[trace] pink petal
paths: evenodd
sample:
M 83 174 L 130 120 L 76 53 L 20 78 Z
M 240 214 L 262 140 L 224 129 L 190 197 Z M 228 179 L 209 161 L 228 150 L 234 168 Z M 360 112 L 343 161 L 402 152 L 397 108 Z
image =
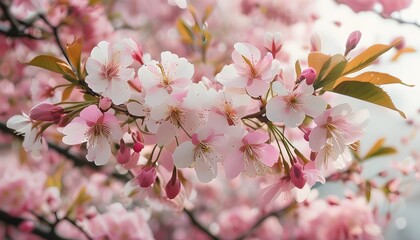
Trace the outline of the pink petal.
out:
M 246 89 L 249 95 L 253 97 L 255 97 L 262 96 L 266 94 L 270 86 L 270 83 L 259 79 L 253 79 L 251 85 L 247 86 Z
M 73 119 L 73 121 L 66 126 L 60 131 L 65 135 L 62 140 L 64 144 L 71 145 L 76 145 L 87 141 L 86 134 L 89 128 L 86 124 L 82 118 L 78 117 L 78 118 Z M 78 120 L 82 120 L 83 121 L 78 121 Z
M 327 103 L 325 101 L 322 97 L 309 95 L 310 96 L 305 96 L 302 100 L 302 110 L 308 115 L 312 117 L 316 117 L 320 115 L 326 108 L 327 107 Z
M 266 166 L 271 167 L 278 161 L 279 155 L 279 151 L 273 146 L 269 144 L 262 144 L 262 146 L 260 147 L 263 154 L 262 158 L 260 159 L 259 160 L 266 165 Z
M 96 105 L 91 105 L 81 111 L 80 113 L 80 117 L 84 119 L 89 126 L 91 126 L 97 122 L 99 118 L 100 118 L 104 115 L 103 114 Z
M 243 136 L 242 142 L 244 145 L 253 144 L 259 144 L 267 142 L 269 139 L 269 137 L 267 133 L 262 131 L 257 131 L 259 130 L 248 133 L 244 138 Z
M 309 145 L 312 151 L 313 150 L 315 152 L 319 151 L 322 147 L 324 147 L 327 140 L 327 129 L 319 127 L 315 127 L 315 128 L 311 130 L 311 132 L 309 136 Z
M 223 164 L 225 170 L 226 178 L 231 179 L 233 179 L 237 177 L 240 173 L 240 172 L 244 170 L 243 152 L 239 150 L 234 150 L 234 151 L 227 155 L 225 160 Z

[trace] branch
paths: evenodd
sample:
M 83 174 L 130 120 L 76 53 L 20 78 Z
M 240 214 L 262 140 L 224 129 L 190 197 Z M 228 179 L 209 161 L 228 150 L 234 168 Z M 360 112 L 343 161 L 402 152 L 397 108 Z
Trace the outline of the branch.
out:
M 75 166 L 80 168 L 85 167 L 87 167 L 96 171 L 101 171 L 102 167 L 96 165 L 92 162 L 87 161 L 85 157 L 79 155 L 75 155 L 69 151 L 69 148 L 64 148 L 56 144 L 51 142 L 47 142 L 48 147 L 63 156 L 67 159 L 72 161 L 74 165 Z M 4 123 L 0 122 L 0 132 L 2 132 L 11 135 L 20 140 L 23 140 L 23 137 L 16 134 L 13 130 L 8 128 Z M 123 175 L 114 172 L 113 174 L 112 172 L 112 177 L 123 182 L 127 182 L 132 179 L 127 174 Z
M 267 219 L 270 217 L 275 217 L 279 218 L 286 214 L 295 207 L 297 206 L 297 203 L 296 202 L 292 202 L 292 203 L 285 207 L 281 209 L 272 211 L 263 216 L 255 222 L 253 226 L 246 232 L 236 238 L 236 240 L 242 240 L 246 238 L 256 229 Z
M 184 208 L 184 212 L 186 213 L 190 220 L 193 225 L 195 226 L 204 233 L 211 239 L 215 240 L 219 240 L 219 238 L 211 233 L 205 226 L 196 219 L 192 212 Z
M 371 12 L 386 20 L 391 20 L 395 21 L 400 24 L 410 25 L 415 26 L 415 27 L 420 28 L 420 23 L 416 22 L 409 22 L 404 20 L 400 18 L 397 18 L 386 15 L 381 12 L 374 10 L 370 10 L 370 12 Z M 332 0 L 336 3 L 339 4 L 348 5 L 344 3 L 343 3 L 339 0 Z
M 54 228 L 50 229 L 46 227 L 37 226 L 30 232 L 35 235 L 36 235 L 45 239 L 58 240 L 70 240 L 69 238 L 65 238 L 60 236 L 55 232 Z M 17 227 L 23 222 L 26 221 L 30 221 L 32 220 L 28 220 L 18 217 L 16 217 L 12 216 L 5 212 L 0 210 L 0 221 L 4 222 L 5 224 Z

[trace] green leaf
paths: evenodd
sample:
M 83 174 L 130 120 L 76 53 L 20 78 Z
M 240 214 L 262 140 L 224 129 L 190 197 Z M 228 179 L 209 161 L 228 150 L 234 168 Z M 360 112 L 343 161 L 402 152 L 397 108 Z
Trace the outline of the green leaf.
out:
M 56 73 L 63 74 L 67 73 L 72 71 L 70 67 L 67 63 L 60 59 L 56 57 L 48 55 L 39 55 L 34 58 L 29 62 L 24 64 L 35 66 L 48 70 L 49 70 Z
M 332 91 L 333 92 L 348 96 L 369 102 L 375 104 L 397 111 L 403 118 L 406 118 L 404 113 L 396 108 L 388 94 L 384 90 L 377 86 L 371 83 L 365 82 L 351 81 L 347 81 L 341 83 L 335 87 Z
M 350 61 L 348 63 L 344 71 L 343 75 L 346 75 L 351 73 L 356 72 L 368 66 L 374 62 L 378 57 L 392 48 L 398 44 L 398 42 L 395 43 L 391 45 L 377 44 L 376 44 L 368 48 Z
M 366 181 L 365 195 L 367 202 L 369 202 L 371 197 L 372 185 L 370 181 Z
M 318 77 L 317 79 L 314 83 L 314 88 L 317 89 L 322 87 L 324 91 L 325 90 L 329 90 L 333 88 L 335 84 L 335 81 L 342 76 L 343 70 L 345 69 L 347 62 L 344 56 L 339 54 L 335 55 L 330 58 L 330 62 L 328 67 L 325 71 L 320 73 L 320 80 Z
M 414 85 L 409 85 L 402 82 L 400 79 L 388 74 L 379 72 L 368 71 L 354 77 L 342 77 L 338 79 L 335 83 L 335 87 L 336 86 L 343 82 L 348 81 L 368 82 L 377 85 L 396 84 L 396 83 L 405 85 L 411 87 Z
M 366 155 L 363 160 L 366 160 L 370 158 L 381 156 L 389 155 L 397 153 L 397 151 L 395 148 L 387 146 L 383 146 L 385 141 L 385 140 L 383 137 L 376 142 Z

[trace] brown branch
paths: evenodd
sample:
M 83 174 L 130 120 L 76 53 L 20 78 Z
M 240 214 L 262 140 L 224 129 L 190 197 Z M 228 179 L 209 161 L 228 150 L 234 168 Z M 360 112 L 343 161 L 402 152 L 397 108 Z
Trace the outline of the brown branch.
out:
M 56 233 L 54 228 L 50 228 L 44 225 L 39 225 L 38 223 L 30 233 L 36 235 L 45 239 L 58 240 L 70 240 L 72 239 L 62 237 L 60 236 Z M 22 222 L 27 221 L 32 221 L 22 218 L 13 216 L 1 210 L 0 211 L 0 221 L 8 225 L 15 226 L 13 227 L 18 227 Z
M 192 212 L 184 208 L 184 212 L 186 213 L 190 220 L 192 224 L 196 227 L 201 231 L 206 234 L 209 238 L 214 240 L 218 240 L 221 239 L 211 233 L 204 225 L 197 220 Z

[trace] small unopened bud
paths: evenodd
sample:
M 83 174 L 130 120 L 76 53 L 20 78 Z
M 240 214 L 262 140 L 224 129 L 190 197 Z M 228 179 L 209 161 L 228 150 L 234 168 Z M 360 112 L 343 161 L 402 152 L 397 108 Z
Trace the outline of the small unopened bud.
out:
M 273 56 L 274 59 L 276 55 L 281 49 L 282 47 L 282 36 L 280 32 L 273 32 L 275 33 L 270 32 L 266 32 L 264 36 L 264 46 Z
M 304 177 L 303 169 L 301 165 L 297 163 L 293 164 L 290 172 L 291 180 L 291 181 L 293 184 L 295 186 L 300 189 L 301 189 L 305 186 L 306 182 L 306 180 Z
M 177 177 L 176 170 L 175 170 L 170 180 L 167 184 L 165 188 L 165 190 L 166 194 L 169 199 L 173 199 L 179 194 L 181 187 L 181 183 L 179 179 Z
M 18 225 L 18 229 L 23 232 L 27 233 L 31 233 L 34 229 L 35 227 L 35 223 L 33 221 L 25 220 L 23 221 Z
M 140 153 L 143 148 L 144 148 L 144 144 L 141 142 L 136 142 L 135 144 L 134 142 L 133 149 L 134 151 L 138 153 Z
M 309 85 L 312 85 L 316 79 L 317 78 L 317 74 L 315 69 L 311 67 L 308 68 L 302 71 L 299 77 L 299 81 L 303 81 L 301 80 L 306 79 L 306 83 Z
M 110 98 L 105 97 L 101 99 L 100 98 L 99 105 L 99 109 L 104 112 L 108 110 L 108 108 L 109 110 L 112 104 L 112 102 Z
M 139 175 L 137 177 L 138 182 L 141 187 L 146 188 L 150 187 L 155 181 L 156 179 L 156 168 L 152 166 L 145 166 L 147 167 L 143 168 Z
M 126 145 L 123 139 L 121 139 L 120 142 L 120 147 L 117 153 L 116 157 L 119 164 L 126 164 L 130 159 L 130 150 Z
M 346 45 L 345 56 L 352 50 L 356 47 L 360 40 L 362 35 L 360 31 L 358 30 L 353 32 L 349 35 L 349 36 L 347 40 Z
M 60 119 L 64 112 L 64 109 L 59 106 L 57 106 L 53 104 L 44 102 L 37 105 L 32 108 L 29 113 L 29 117 L 33 120 L 38 121 L 45 121 L 57 123 L 61 120 Z

